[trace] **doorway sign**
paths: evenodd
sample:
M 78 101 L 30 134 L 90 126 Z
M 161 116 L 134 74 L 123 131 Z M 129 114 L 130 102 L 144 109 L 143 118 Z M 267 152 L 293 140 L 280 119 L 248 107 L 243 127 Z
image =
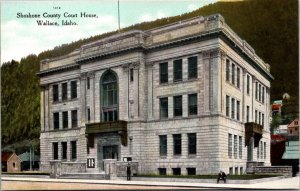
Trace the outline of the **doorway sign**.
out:
M 87 161 L 87 168 L 95 168 L 95 158 L 88 158 Z

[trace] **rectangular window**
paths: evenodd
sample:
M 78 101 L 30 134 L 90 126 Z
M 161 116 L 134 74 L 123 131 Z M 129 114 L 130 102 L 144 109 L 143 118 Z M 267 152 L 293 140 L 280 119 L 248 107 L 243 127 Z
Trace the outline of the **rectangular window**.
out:
M 248 123 L 249 122 L 250 108 L 249 106 L 246 106 L 246 122 Z
M 229 158 L 232 158 L 232 134 L 228 134 L 228 154 Z
M 167 135 L 160 135 L 159 138 L 160 144 L 159 142 L 160 146 L 160 156 L 166 156 L 167 154 Z
M 236 117 L 237 118 L 235 119 L 240 120 L 240 101 L 237 101 L 236 114 L 237 112 Z
M 160 63 L 160 83 L 167 83 L 168 81 L 168 63 L 166 62 L 164 63 Z
M 181 168 L 172 168 L 173 174 L 174 175 L 181 175 Z
M 193 56 L 195 57 L 189 57 L 188 60 L 188 79 L 192 79 L 197 78 L 197 56 Z
M 166 175 L 166 168 L 158 168 L 159 174 L 160 175 Z
M 240 174 L 243 174 L 243 167 L 240 167 Z
M 61 142 L 62 152 L 62 160 L 66 160 L 67 158 L 67 142 Z
M 189 114 L 190 115 L 197 115 L 197 94 L 189 94 L 188 97 L 189 111 L 188 110 Z
M 263 159 L 263 152 L 264 146 L 263 148 L 263 143 L 264 142 L 260 141 L 261 146 L 260 151 L 261 152 L 260 155 L 261 159 Z
M 58 85 L 57 84 L 52 86 L 53 88 L 53 102 L 59 101 L 59 94 L 58 89 Z
M 257 152 L 257 159 L 261 158 L 260 157 L 260 143 L 258 143 Z
M 236 160 L 237 156 L 237 135 L 234 135 L 234 157 Z
M 173 137 L 174 148 L 173 149 L 174 155 L 181 155 L 181 134 L 174 134 Z
M 232 84 L 235 84 L 235 64 L 232 64 L 232 68 L 231 79 Z
M 174 114 L 175 118 L 177 116 L 182 116 L 182 96 L 175 96 L 173 97 L 174 107 Z
M 256 82 L 255 88 L 256 86 L 255 94 L 255 98 L 257 101 L 258 97 L 258 82 Z
M 90 77 L 87 77 L 87 89 L 90 89 Z
M 189 133 L 188 136 L 188 154 L 196 154 L 197 146 L 197 144 L 196 133 Z
M 53 113 L 53 121 L 54 129 L 59 129 L 59 113 L 57 112 L 58 113 Z
M 62 83 L 62 99 L 63 101 L 67 100 L 67 83 Z
M 88 108 L 87 111 L 87 120 L 90 121 L 90 108 Z
M 237 68 L 237 87 L 240 88 L 240 68 Z
M 266 159 L 266 142 L 264 142 L 264 159 Z
M 229 107 L 230 101 L 230 97 L 226 95 L 226 116 L 229 117 Z
M 265 99 L 265 89 L 266 88 L 262 87 L 262 103 L 264 103 Z
M 196 168 L 187 168 L 187 175 L 196 175 Z
M 259 88 L 258 93 L 259 93 L 258 98 L 259 101 L 261 101 L 261 84 L 259 84 Z
M 173 74 L 174 74 L 173 76 L 174 82 L 177 81 L 182 81 L 182 59 L 178 59 L 180 60 L 174 60 L 173 65 Z
M 168 118 L 168 99 L 167 97 L 165 98 L 160 98 L 160 118 Z
M 264 128 L 264 114 L 262 112 L 262 122 L 261 124 Z
M 257 110 L 255 110 L 255 123 L 257 123 Z
M 242 151 L 243 147 L 242 136 L 239 136 L 239 158 L 242 159 Z
M 262 125 L 261 124 L 261 112 L 259 112 L 258 116 L 259 120 L 258 118 L 258 124 Z
M 77 127 L 78 127 L 77 111 L 78 110 L 72 110 L 71 112 L 72 124 L 72 128 Z
M 235 167 L 235 175 L 238 175 L 238 167 Z
M 71 141 L 71 159 L 77 159 L 77 142 L 75 141 Z
M 132 67 L 130 70 L 130 81 L 133 82 L 133 77 L 134 71 Z
M 231 98 L 231 118 L 234 119 L 235 119 L 235 99 L 233 98 Z
M 71 99 L 77 98 L 77 81 L 71 81 Z
M 64 111 L 66 112 L 62 112 L 63 122 L 63 128 L 68 128 L 68 111 Z
M 247 75 L 247 93 L 249 96 L 250 92 L 250 77 L 251 76 Z
M 58 160 L 58 144 L 59 143 L 56 142 L 52 143 L 52 148 L 53 158 L 54 160 Z
M 230 77 L 230 60 L 228 59 L 226 59 L 226 81 L 228 81 L 229 83 Z

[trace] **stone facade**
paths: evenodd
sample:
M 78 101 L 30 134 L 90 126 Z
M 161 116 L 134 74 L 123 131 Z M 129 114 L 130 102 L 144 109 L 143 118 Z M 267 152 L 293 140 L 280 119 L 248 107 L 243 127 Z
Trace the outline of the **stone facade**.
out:
M 73 162 L 85 163 L 89 160 L 95 161 L 96 165 L 92 168 L 86 167 L 86 172 L 96 172 L 103 171 L 103 158 L 112 158 L 122 161 L 128 159 L 138 163 L 138 174 L 155 174 L 162 173 L 171 174 L 180 172 L 180 174 L 214 174 L 221 169 L 228 173 L 245 173 L 247 161 L 255 161 L 270 165 L 270 136 L 269 127 L 270 81 L 272 77 L 269 72 L 269 65 L 263 62 L 247 42 L 239 38 L 226 24 L 223 17 L 217 14 L 206 17 L 198 17 L 145 31 L 131 31 L 117 34 L 83 46 L 69 54 L 58 58 L 42 61 L 39 74 L 42 88 L 41 95 L 41 122 L 42 126 L 40 139 L 41 147 L 41 170 L 46 171 L 50 169 L 50 160 L 58 160 L 66 163 Z M 124 121 L 125 126 L 121 133 L 119 127 L 109 126 L 103 119 L 105 107 L 103 101 L 103 78 L 109 71 L 117 77 L 117 120 Z M 259 125 L 259 131 L 253 130 L 246 145 L 246 134 L 245 125 L 248 121 Z M 196 114 L 190 115 L 189 99 L 190 95 L 196 95 Z M 191 133 L 196 135 L 195 153 L 189 154 L 189 137 Z M 196 76 L 190 77 L 190 71 L 189 64 L 191 56 L 196 58 Z M 162 97 L 167 99 L 167 118 L 162 118 L 160 101 Z M 167 63 L 167 83 L 161 83 L 161 63 Z M 166 135 L 166 155 L 160 155 L 160 135 Z M 175 134 L 180 134 L 180 154 L 174 154 L 174 138 Z M 174 60 L 181 60 L 181 80 L 175 81 L 178 71 L 174 69 Z M 181 96 L 181 114 L 175 117 L 178 107 L 174 108 L 174 96 Z M 72 98 L 72 81 L 76 81 L 77 98 Z M 67 98 L 62 99 L 62 85 L 67 82 Z M 59 128 L 54 128 L 54 113 L 59 113 Z M 72 111 L 77 110 L 77 125 L 72 127 L 73 122 Z M 76 141 L 76 157 L 72 159 L 72 141 Z M 67 112 L 68 117 L 63 119 L 63 112 Z M 62 142 L 67 143 L 63 152 Z M 89 130 L 90 126 L 94 128 L 93 132 Z M 58 92 L 53 89 L 57 87 Z

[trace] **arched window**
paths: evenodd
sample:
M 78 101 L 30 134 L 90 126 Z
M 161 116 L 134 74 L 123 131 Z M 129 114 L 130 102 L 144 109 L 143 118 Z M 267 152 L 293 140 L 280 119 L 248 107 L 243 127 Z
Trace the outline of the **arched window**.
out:
M 102 121 L 114 121 L 118 120 L 118 86 L 116 74 L 110 70 L 103 74 L 101 82 L 101 98 L 102 111 L 101 113 L 102 117 Z

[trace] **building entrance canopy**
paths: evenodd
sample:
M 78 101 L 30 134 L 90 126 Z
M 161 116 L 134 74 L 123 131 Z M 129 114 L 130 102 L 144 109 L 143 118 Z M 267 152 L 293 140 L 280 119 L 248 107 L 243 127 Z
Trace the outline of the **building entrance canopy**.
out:
M 250 142 L 250 140 L 253 136 L 254 140 L 254 147 L 258 147 L 260 139 L 262 138 L 263 130 L 263 126 L 260 125 L 256 123 L 252 122 L 248 123 L 245 123 L 245 146 L 249 146 Z
M 95 134 L 101 133 L 105 133 L 116 132 L 121 136 L 121 143 L 123 146 L 127 146 L 127 122 L 125 121 L 114 121 L 112 122 L 106 122 L 94 123 L 90 123 L 86 124 L 86 134 L 88 138 L 88 145 L 90 146 L 94 145 L 94 138 Z

